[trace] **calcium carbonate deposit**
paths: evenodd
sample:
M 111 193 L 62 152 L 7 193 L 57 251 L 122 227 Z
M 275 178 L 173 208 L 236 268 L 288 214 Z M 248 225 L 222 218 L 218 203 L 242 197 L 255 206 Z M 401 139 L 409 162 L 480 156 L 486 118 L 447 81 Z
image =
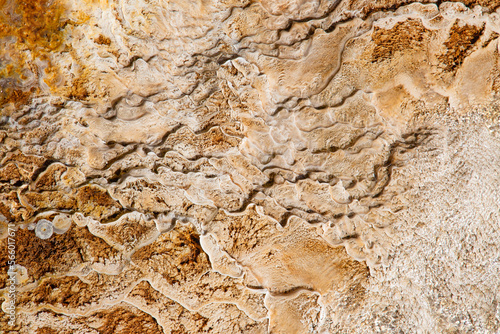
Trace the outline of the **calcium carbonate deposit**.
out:
M 43 334 L 276 333 L 499 333 L 500 324 L 500 2 L 495 0 L 436 1 L 388 0 L 8 0 L 0 2 L 0 302 L 0 333 Z M 10 279 L 9 266 L 23 267 L 22 280 Z

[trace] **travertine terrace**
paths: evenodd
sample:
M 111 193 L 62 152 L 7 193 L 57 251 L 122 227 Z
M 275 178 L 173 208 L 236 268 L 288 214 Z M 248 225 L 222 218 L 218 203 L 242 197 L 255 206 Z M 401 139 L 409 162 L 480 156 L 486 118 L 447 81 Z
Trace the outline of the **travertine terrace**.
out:
M 0 305 L 0 333 L 42 334 L 125 333 L 499 333 L 500 320 L 500 0 L 455 1 L 367 0 L 0 0 Z M 9 324 L 9 226 L 15 230 L 16 326 Z

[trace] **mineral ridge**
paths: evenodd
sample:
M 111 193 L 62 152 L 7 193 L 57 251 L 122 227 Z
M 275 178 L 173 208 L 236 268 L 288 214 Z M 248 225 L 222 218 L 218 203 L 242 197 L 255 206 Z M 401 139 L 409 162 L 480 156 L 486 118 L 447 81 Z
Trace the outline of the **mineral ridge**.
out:
M 500 332 L 500 6 L 499 0 L 435 1 L 385 0 L 0 0 L 0 305 L 0 332 L 28 334 L 177 333 L 496 333 Z M 10 244 L 15 244 L 15 266 L 8 265 Z M 16 303 L 14 327 L 7 306 Z M 11 277 L 16 277 L 15 300 L 11 300 Z

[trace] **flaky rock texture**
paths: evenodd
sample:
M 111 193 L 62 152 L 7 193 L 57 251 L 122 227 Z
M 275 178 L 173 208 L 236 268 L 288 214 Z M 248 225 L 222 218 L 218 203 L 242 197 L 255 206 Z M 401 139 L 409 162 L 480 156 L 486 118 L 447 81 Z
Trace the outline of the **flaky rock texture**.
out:
M 500 4 L 497 0 L 438 1 L 384 0 L 116 0 L 8 0 L 0 2 L 0 302 L 4 312 L 9 304 L 9 225 L 15 230 L 16 326 L 10 326 L 7 312 L 0 316 L 0 333 L 382 333 L 499 333 L 500 327 Z

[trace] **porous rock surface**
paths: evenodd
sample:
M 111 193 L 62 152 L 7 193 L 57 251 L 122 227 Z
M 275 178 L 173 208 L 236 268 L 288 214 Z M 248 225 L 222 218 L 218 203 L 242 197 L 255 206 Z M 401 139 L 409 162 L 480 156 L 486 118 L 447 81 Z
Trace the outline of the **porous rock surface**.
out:
M 0 315 L 0 332 L 29 333 L 498 333 L 500 324 L 500 1 L 481 0 L 452 1 L 370 0 L 84 0 L 0 1 L 0 303 L 8 303 L 7 224 L 15 224 L 18 272 L 16 327 L 9 327 L 7 314 Z M 45 218 L 54 232 L 46 239 L 38 238 L 35 225 Z

